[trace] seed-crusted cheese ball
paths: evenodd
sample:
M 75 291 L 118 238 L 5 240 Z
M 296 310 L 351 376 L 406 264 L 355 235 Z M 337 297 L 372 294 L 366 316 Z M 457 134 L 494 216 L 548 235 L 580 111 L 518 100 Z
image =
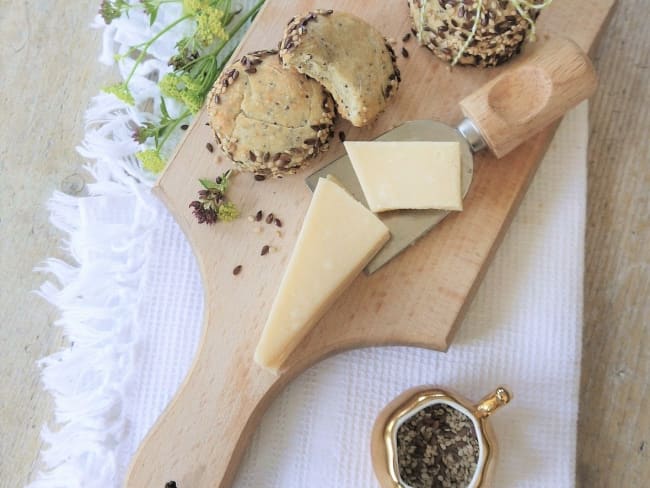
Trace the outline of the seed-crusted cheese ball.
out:
M 477 28 L 472 40 L 458 60 L 458 64 L 485 67 L 497 66 L 519 53 L 530 29 L 530 21 L 521 16 L 510 0 L 483 0 Z M 426 46 L 437 56 L 447 62 L 452 62 L 461 50 L 471 34 L 476 18 L 478 7 L 478 0 L 408 0 L 408 2 L 416 36 L 421 44 Z M 533 22 L 537 17 L 540 10 L 523 8 L 529 18 Z M 545 0 L 529 0 L 535 4 L 542 4 Z
M 280 55 L 285 66 L 292 67 L 318 81 L 330 92 L 337 103 L 340 115 L 358 127 L 366 125 L 385 109 L 387 102 L 395 93 L 401 79 L 393 50 L 383 35 L 366 22 L 348 13 L 325 10 L 317 10 L 292 19 L 288 25 L 280 45 Z
M 334 102 L 321 85 L 292 69 L 285 69 L 281 64 L 276 51 L 257 51 L 246 55 L 225 69 L 216 82 L 209 96 L 207 109 L 216 138 L 225 153 L 242 169 L 261 175 L 278 177 L 284 174 L 293 173 L 309 159 L 328 148 L 328 140 L 332 134 L 332 127 L 335 114 Z

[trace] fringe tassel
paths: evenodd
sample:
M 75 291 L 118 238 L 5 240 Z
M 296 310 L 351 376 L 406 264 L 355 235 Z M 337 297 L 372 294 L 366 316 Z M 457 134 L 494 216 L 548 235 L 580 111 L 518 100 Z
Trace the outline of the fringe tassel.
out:
M 141 169 L 133 153 L 142 149 L 131 137 L 135 126 L 159 116 L 159 90 L 152 78 L 163 75 L 170 70 L 167 63 L 179 38 L 185 33 L 180 26 L 161 38 L 151 52 L 152 58 L 139 67 L 130 85 L 137 105 L 131 108 L 110 94 L 101 93 L 93 98 L 85 115 L 85 137 L 77 149 L 90 162 L 85 168 L 96 181 L 88 185 L 89 197 L 75 197 L 56 192 L 48 203 L 52 224 L 66 234 L 62 244 L 73 262 L 50 259 L 36 270 L 53 276 L 36 292 L 61 312 L 54 325 L 62 328 L 70 346 L 39 361 L 44 388 L 53 396 L 55 407 L 55 427 L 43 427 L 42 438 L 47 447 L 41 453 L 42 469 L 28 488 L 105 488 L 120 485 L 119 473 L 122 469 L 118 447 L 127 433 L 124 402 L 129 388 L 138 341 L 137 307 L 142 275 L 141 269 L 146 265 L 151 233 L 156 224 L 159 206 L 149 194 L 153 177 Z M 145 16 L 136 9 L 107 26 L 97 17 L 92 26 L 103 29 L 103 45 L 100 62 L 114 65 L 115 55 L 150 37 L 180 15 L 180 4 L 171 3 L 161 6 L 157 22 L 150 27 Z M 117 196 L 133 198 L 132 214 L 120 224 L 94 226 L 83 218 L 83 198 L 99 198 Z M 132 65 L 132 60 L 126 57 L 117 63 L 123 79 Z M 153 113 L 137 108 L 154 99 Z M 181 110 L 177 103 L 170 99 L 167 106 L 171 113 Z
M 116 447 L 124 438 L 128 427 L 124 413 L 124 400 L 131 385 L 132 364 L 138 341 L 138 325 L 135 320 L 142 275 L 141 270 L 147 259 L 152 222 L 156 222 L 157 207 L 142 194 L 136 199 L 133 223 L 93 229 L 93 236 L 89 239 L 87 230 L 80 226 L 82 209 L 79 199 L 57 193 L 50 202 L 53 224 L 68 233 L 67 247 L 76 264 L 71 264 L 55 259 L 48 260 L 39 270 L 53 275 L 57 282 L 48 281 L 36 292 L 60 310 L 60 318 L 54 323 L 63 329 L 70 347 L 41 360 L 43 385 L 54 399 L 56 429 L 44 428 L 42 438 L 49 447 L 42 452 L 42 461 L 48 467 L 29 488 L 118 486 Z

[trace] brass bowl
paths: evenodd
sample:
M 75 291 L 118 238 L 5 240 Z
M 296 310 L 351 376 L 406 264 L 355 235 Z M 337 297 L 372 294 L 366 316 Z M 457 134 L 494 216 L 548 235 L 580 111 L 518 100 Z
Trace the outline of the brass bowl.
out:
M 397 453 L 397 432 L 405 422 L 420 411 L 435 404 L 445 404 L 464 414 L 473 424 L 479 447 L 479 455 L 475 472 L 467 488 L 489 487 L 490 479 L 496 455 L 495 437 L 488 419 L 493 412 L 510 401 L 511 395 L 505 388 L 500 387 L 476 404 L 460 396 L 432 387 L 418 387 L 405 392 L 388 404 L 378 417 L 373 428 L 371 444 L 371 455 L 376 476 L 382 488 L 411 488 L 400 476 Z

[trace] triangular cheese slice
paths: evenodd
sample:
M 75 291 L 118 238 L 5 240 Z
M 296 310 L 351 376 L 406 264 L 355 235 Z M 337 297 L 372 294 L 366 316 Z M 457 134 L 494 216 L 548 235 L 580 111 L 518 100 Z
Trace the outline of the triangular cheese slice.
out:
M 255 362 L 268 369 L 277 371 L 291 352 L 386 242 L 390 236 L 388 228 L 371 212 L 332 180 L 320 178 L 292 254 L 255 353 Z

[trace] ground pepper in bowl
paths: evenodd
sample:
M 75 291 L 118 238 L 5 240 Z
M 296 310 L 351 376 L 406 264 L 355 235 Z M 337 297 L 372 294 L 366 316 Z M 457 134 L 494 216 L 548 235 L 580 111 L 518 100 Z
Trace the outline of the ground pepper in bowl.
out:
M 424 408 L 406 420 L 399 428 L 396 435 L 399 472 L 401 480 L 408 486 L 415 488 L 463 488 L 468 486 L 472 479 L 476 470 L 479 457 L 479 447 L 477 434 L 473 422 L 466 414 L 444 403 L 436 403 Z

